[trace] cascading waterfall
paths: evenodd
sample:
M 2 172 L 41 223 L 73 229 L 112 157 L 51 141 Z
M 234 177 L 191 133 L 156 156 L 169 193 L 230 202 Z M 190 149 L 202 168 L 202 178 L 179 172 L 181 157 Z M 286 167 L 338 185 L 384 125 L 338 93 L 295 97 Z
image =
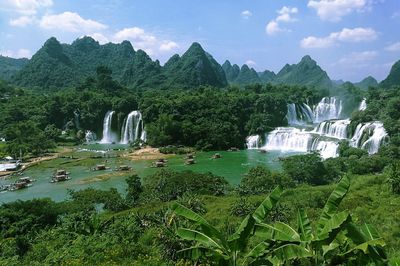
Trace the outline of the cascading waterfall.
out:
M 320 156 L 324 159 L 333 158 L 338 156 L 338 152 L 337 152 L 339 145 L 337 142 L 331 141 L 320 140 L 318 137 L 314 142 L 310 150 L 312 151 L 316 151 L 320 152 Z
M 338 143 L 333 141 L 325 140 L 317 134 L 315 134 L 311 131 L 307 131 L 304 129 L 300 129 L 292 127 L 279 127 L 273 131 L 268 135 L 266 144 L 261 148 L 267 150 L 292 151 L 299 152 L 303 152 L 318 151 L 323 159 L 337 156 Z
M 85 135 L 86 144 L 87 143 L 91 143 L 95 142 L 97 138 L 95 133 L 89 130 L 86 130 Z
M 382 142 L 388 135 L 384 128 L 383 123 L 379 121 L 374 121 L 376 122 L 362 123 L 357 125 L 353 138 L 350 141 L 350 146 L 365 149 L 371 154 L 377 153 Z
M 131 111 L 125 119 L 122 127 L 121 136 L 121 144 L 128 144 L 129 142 L 133 142 L 139 139 L 143 140 L 141 141 L 146 141 L 146 132 L 144 131 L 143 124 L 142 116 L 140 112 L 138 111 Z
M 288 110 L 287 117 L 288 123 L 293 127 L 279 127 L 272 131 L 267 135 L 265 144 L 261 145 L 261 139 L 258 135 L 250 136 L 246 139 L 248 149 L 257 149 L 287 151 L 303 152 L 318 151 L 323 159 L 325 159 L 338 156 L 339 141 L 347 140 L 351 146 L 367 150 L 370 155 L 378 152 L 380 146 L 388 135 L 381 122 L 378 121 L 358 124 L 352 137 L 350 138 L 348 130 L 351 120 L 347 119 L 339 120 L 342 112 L 343 104 L 341 100 L 336 97 L 324 97 L 312 110 L 307 104 L 296 104 L 292 103 L 287 105 Z M 366 99 L 363 99 L 358 108 L 361 111 L 366 109 Z M 310 127 L 310 123 L 318 123 L 312 130 Z M 302 127 L 306 126 L 307 129 L 298 127 Z
M 78 129 L 80 129 L 80 114 L 78 110 L 76 110 L 72 113 L 74 113 L 74 119 L 75 127 Z
M 287 113 L 287 118 L 289 125 L 303 125 L 309 123 L 313 123 L 314 117 L 314 116 L 311 109 L 308 105 L 303 103 L 301 104 L 296 104 L 292 103 L 287 105 L 288 112 Z
M 248 149 L 257 149 L 259 148 L 260 140 L 260 136 L 258 135 L 251 135 L 246 138 L 246 145 Z
M 267 137 L 266 144 L 261 149 L 270 150 L 293 151 L 301 152 L 305 152 L 309 151 L 309 147 L 311 140 L 312 142 L 312 137 L 309 133 L 304 130 L 292 127 L 279 127 L 269 133 Z
M 351 121 L 348 119 L 344 119 L 346 120 L 334 120 L 321 122 L 313 131 L 314 132 L 321 135 L 334 138 L 341 139 L 346 139 L 347 137 L 347 128 Z
M 325 97 L 315 106 L 314 110 L 314 114 L 315 120 L 313 121 L 318 123 L 326 120 L 339 119 L 341 114 L 342 108 L 342 102 L 339 98 L 339 100 L 335 97 Z
M 362 102 L 361 102 L 358 110 L 361 111 L 367 110 L 366 109 L 367 107 L 366 100 L 367 99 L 363 98 Z
M 105 116 L 103 122 L 103 135 L 101 141 L 99 142 L 105 144 L 112 143 L 114 140 L 112 130 L 111 128 L 112 124 L 112 119 L 115 112 L 113 111 L 108 111 Z

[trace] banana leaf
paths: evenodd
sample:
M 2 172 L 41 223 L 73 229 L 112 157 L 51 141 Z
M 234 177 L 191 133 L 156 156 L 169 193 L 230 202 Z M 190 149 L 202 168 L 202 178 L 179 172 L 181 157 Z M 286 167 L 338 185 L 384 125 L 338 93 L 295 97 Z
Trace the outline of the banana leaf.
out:
M 312 239 L 313 238 L 312 231 L 311 223 L 309 219 L 305 210 L 299 208 L 297 216 L 297 221 L 298 231 L 300 235 L 301 240 L 304 241 L 308 241 Z

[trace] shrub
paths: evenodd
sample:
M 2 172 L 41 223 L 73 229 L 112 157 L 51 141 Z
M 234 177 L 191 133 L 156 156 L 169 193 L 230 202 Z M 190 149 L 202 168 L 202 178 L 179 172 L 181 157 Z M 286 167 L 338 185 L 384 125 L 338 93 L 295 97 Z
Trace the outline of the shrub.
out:
M 281 173 L 276 173 L 272 172 L 268 169 L 262 166 L 257 166 L 249 170 L 249 171 L 241 181 L 240 185 L 238 186 L 237 190 L 240 195 L 244 195 L 255 194 L 255 195 L 268 193 L 274 188 L 279 185 L 283 187 L 289 187 L 293 185 L 293 181 L 287 176 Z

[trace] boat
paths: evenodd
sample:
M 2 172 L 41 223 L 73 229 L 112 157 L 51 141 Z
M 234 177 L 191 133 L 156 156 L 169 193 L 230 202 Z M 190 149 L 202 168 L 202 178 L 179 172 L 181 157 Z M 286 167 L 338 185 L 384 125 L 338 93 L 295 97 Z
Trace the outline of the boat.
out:
M 187 159 L 185 162 L 186 165 L 192 165 L 196 163 L 194 159 Z
M 93 168 L 93 171 L 101 171 L 109 169 L 110 168 L 105 166 L 107 165 L 101 164 L 97 165 L 95 165 L 97 166 Z
M 132 170 L 132 167 L 131 167 L 127 165 L 120 165 L 117 169 L 117 171 L 127 171 Z
M 69 177 L 70 173 L 65 170 L 57 170 L 53 176 L 50 182 L 53 183 L 61 182 L 72 179 Z
M 215 153 L 212 157 L 212 159 L 218 159 L 222 158 L 221 154 L 217 153 Z

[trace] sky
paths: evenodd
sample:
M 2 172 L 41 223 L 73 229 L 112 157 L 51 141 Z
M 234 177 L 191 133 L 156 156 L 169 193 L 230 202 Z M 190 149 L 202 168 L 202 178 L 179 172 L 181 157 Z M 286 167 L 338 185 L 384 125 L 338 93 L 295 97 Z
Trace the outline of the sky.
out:
M 388 75 L 390 68 L 400 57 L 400 0 L 254 0 L 250 1 L 238 0 L 148 0 L 144 1 L 128 0 L 0 0 L 0 54 L 14 58 L 31 57 L 43 44 L 49 38 L 53 36 L 63 43 L 70 43 L 83 36 L 91 36 L 102 44 L 109 42 L 119 43 L 124 40 L 130 40 L 135 50 L 143 48 L 154 60 L 158 58 L 162 64 L 172 55 L 184 53 L 192 42 L 199 42 L 221 65 L 227 58 L 232 63 L 241 65 L 245 63 L 259 71 L 270 70 L 277 72 L 287 63 L 291 64 L 298 63 L 304 55 L 310 55 L 327 72 L 331 79 L 357 82 L 370 75 L 380 81 Z

